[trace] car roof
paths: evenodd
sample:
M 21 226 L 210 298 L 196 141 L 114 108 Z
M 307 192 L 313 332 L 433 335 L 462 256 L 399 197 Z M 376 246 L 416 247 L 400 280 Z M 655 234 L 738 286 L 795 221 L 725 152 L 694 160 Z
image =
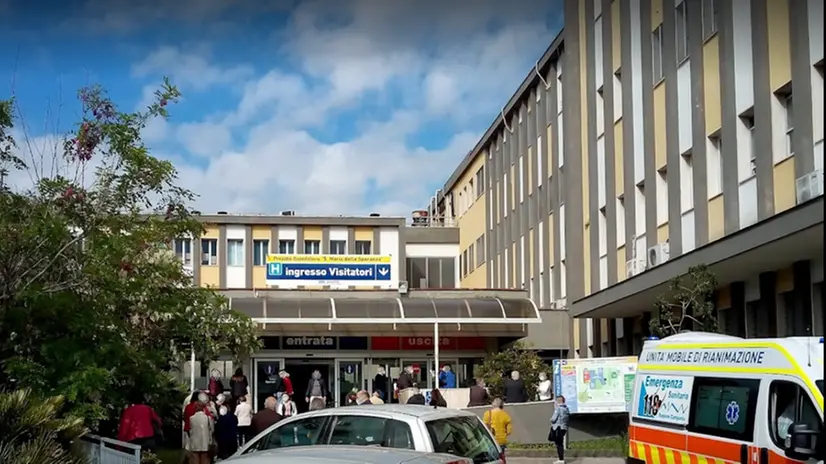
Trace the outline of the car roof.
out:
M 477 417 L 474 413 L 461 410 L 446 408 L 438 408 L 431 406 L 399 404 L 381 404 L 375 405 L 349 406 L 325 409 L 304 413 L 291 417 L 291 421 L 297 419 L 302 419 L 317 416 L 323 416 L 340 414 L 374 416 L 390 417 L 401 418 L 398 416 L 405 416 L 411 419 L 419 419 L 423 421 L 427 421 L 455 417 Z
M 428 453 L 411 450 L 388 448 L 373 446 L 322 445 L 314 446 L 297 446 L 263 451 L 230 459 L 226 462 L 247 463 L 251 464 L 277 462 L 277 458 L 288 459 L 294 464 L 328 464 L 332 463 L 349 464 L 386 464 L 395 463 L 399 464 L 412 461 L 423 463 L 446 463 L 459 461 L 463 458 L 444 454 Z

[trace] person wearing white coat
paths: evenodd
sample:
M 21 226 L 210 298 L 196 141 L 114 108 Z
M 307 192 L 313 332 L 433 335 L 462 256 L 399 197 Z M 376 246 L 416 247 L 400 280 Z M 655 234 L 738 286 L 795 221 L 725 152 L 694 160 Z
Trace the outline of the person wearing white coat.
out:
M 242 396 L 238 398 L 238 403 L 234 412 L 238 420 L 238 436 L 239 446 L 243 446 L 250 437 L 250 427 L 253 415 L 251 406 L 248 401 L 247 396 Z
M 547 377 L 546 373 L 539 373 L 539 382 L 537 386 L 538 397 L 540 401 L 546 401 L 551 400 L 553 396 L 552 389 L 552 384 L 551 380 Z

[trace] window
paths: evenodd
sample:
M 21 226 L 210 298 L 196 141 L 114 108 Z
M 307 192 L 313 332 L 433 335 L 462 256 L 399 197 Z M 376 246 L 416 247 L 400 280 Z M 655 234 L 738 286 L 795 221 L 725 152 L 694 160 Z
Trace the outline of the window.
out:
M 202 265 L 217 265 L 217 239 L 201 239 L 202 253 Z
M 689 36 L 687 1 L 683 0 L 676 8 L 675 13 L 676 45 L 677 63 L 679 64 L 689 56 Z
M 439 419 L 426 422 L 426 427 L 434 448 L 434 452 L 448 454 L 471 459 L 475 462 L 496 462 L 499 458 L 498 448 L 478 417 L 452 417 L 444 419 Z
M 260 451 L 295 446 L 310 446 L 318 444 L 322 436 L 322 429 L 330 416 L 318 416 L 305 419 L 284 423 L 279 427 L 264 435 L 260 435 L 257 441 L 251 446 L 247 450 L 244 454 L 248 454 Z
M 485 262 L 486 257 L 485 254 L 484 240 L 485 236 L 483 235 L 476 239 L 475 243 L 476 257 L 475 257 L 477 265 L 480 265 Z
M 694 381 L 692 400 L 688 429 L 692 432 L 749 442 L 753 439 L 753 428 L 760 381 L 749 379 L 733 379 L 696 377 Z
M 176 255 L 185 265 L 192 265 L 192 239 L 174 239 L 174 247 Z
M 295 254 L 295 240 L 279 240 L 279 254 Z
M 244 266 L 244 244 L 243 240 L 237 239 L 228 239 L 227 242 L 227 266 Z
M 795 153 L 793 142 L 794 121 L 794 117 L 793 96 L 790 94 L 785 97 L 784 106 L 786 114 L 786 146 L 787 154 L 791 156 Z
M 754 130 L 755 124 L 753 115 L 742 115 L 741 119 L 745 127 L 749 132 L 748 140 L 749 148 L 748 146 L 750 161 L 750 169 L 751 175 L 756 175 L 757 166 L 756 165 L 756 153 L 757 149 L 754 140 Z
M 304 245 L 304 254 L 310 254 L 315 255 L 320 254 L 320 240 L 305 240 Z
M 702 0 L 701 8 L 702 12 L 702 19 L 703 41 L 707 40 L 717 33 L 718 27 L 718 8 L 716 0 Z
M 330 254 L 335 255 L 342 255 L 346 254 L 346 240 L 330 240 Z
M 355 246 L 355 254 L 360 255 L 371 255 L 371 241 L 356 240 L 354 244 Z
M 784 449 L 789 427 L 793 424 L 798 423 L 806 424 L 814 430 L 821 429 L 822 423 L 819 414 L 806 391 L 797 384 L 787 381 L 772 381 L 770 391 L 770 431 L 772 439 L 779 448 Z
M 710 199 L 722 193 L 722 139 L 719 134 L 708 137 L 706 165 L 707 163 L 707 182 L 708 198 Z
M 485 190 L 484 175 L 484 167 L 480 167 L 478 171 L 476 172 L 475 177 L 476 194 L 477 198 L 483 195 Z
M 652 78 L 652 82 L 655 86 L 664 78 L 663 69 L 663 61 L 662 63 L 663 54 L 662 25 L 659 25 L 652 33 L 652 70 L 653 74 Z
M 258 266 L 262 266 L 266 264 L 266 258 L 269 253 L 269 240 L 253 240 L 253 265 Z
M 415 449 L 409 425 L 399 421 L 379 417 L 359 416 L 341 416 L 337 418 L 331 434 L 330 445 L 347 445 L 366 446 L 375 445 L 392 448 Z

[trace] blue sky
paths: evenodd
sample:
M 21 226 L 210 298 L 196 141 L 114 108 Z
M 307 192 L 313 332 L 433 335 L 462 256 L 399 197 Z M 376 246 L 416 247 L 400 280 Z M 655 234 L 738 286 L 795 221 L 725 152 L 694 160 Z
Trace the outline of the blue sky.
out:
M 100 83 L 123 110 L 135 110 L 145 104 L 163 77 L 168 75 L 184 94 L 168 121 L 154 121 L 142 134 L 156 156 L 175 161 L 182 185 L 200 195 L 195 206 L 204 212 L 271 213 L 290 208 L 302 214 L 361 214 L 373 211 L 402 216 L 424 205 L 484 131 L 561 27 L 561 1 L 427 0 L 412 2 L 368 0 L 255 1 L 247 0 L 184 0 L 172 4 L 155 0 L 81 0 L 40 2 L 37 9 L 19 0 L 0 0 L 0 99 L 14 94 L 20 108 L 17 136 L 30 139 L 31 144 L 20 144 L 26 158 L 40 161 L 55 139 L 69 130 L 77 114 L 76 90 L 85 84 Z M 24 186 L 28 176 L 17 172 L 16 183 Z

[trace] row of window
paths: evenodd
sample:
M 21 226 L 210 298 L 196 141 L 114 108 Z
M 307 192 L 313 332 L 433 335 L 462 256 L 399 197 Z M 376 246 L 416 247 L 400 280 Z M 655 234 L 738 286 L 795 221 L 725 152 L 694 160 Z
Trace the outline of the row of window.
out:
M 675 7 L 675 33 L 676 63 L 681 63 L 689 57 L 689 23 L 687 1 L 682 1 Z M 656 85 L 664 78 L 663 61 L 664 46 L 663 25 L 659 25 L 652 33 L 652 60 L 653 84 Z M 703 0 L 701 5 L 703 40 L 707 40 L 717 33 L 718 27 L 718 6 L 716 0 Z
M 485 262 L 485 238 L 484 234 L 477 238 L 477 240 L 462 252 L 460 259 L 460 277 L 463 278 L 475 270 Z
M 761 380 L 755 379 L 736 379 L 697 377 L 694 381 L 687 431 L 746 442 L 753 442 L 756 427 L 768 427 L 772 440 L 778 448 L 784 449 L 789 426 L 793 424 L 806 424 L 814 430 L 822 429 L 822 419 L 807 392 L 797 384 L 790 381 L 772 380 L 769 389 L 769 424 L 755 423 Z M 662 400 L 655 395 L 645 399 L 648 404 L 654 407 Z M 818 380 L 818 387 L 823 390 L 823 382 Z
M 226 242 L 227 266 L 243 266 L 245 262 L 245 254 L 244 239 L 228 239 Z M 218 265 L 218 239 L 201 238 L 201 265 Z M 270 240 L 264 239 L 254 239 L 252 252 L 253 256 L 253 266 L 265 266 L 267 255 L 271 253 L 270 248 Z M 175 252 L 185 265 L 191 265 L 193 261 L 192 253 L 193 241 L 189 239 L 176 239 L 174 245 Z M 329 240 L 329 254 L 336 255 L 347 255 L 347 242 L 343 240 Z M 296 240 L 288 239 L 278 240 L 278 254 L 296 254 Z M 372 255 L 371 241 L 355 240 L 354 245 L 354 255 Z M 321 254 L 321 240 L 305 240 L 303 254 Z

